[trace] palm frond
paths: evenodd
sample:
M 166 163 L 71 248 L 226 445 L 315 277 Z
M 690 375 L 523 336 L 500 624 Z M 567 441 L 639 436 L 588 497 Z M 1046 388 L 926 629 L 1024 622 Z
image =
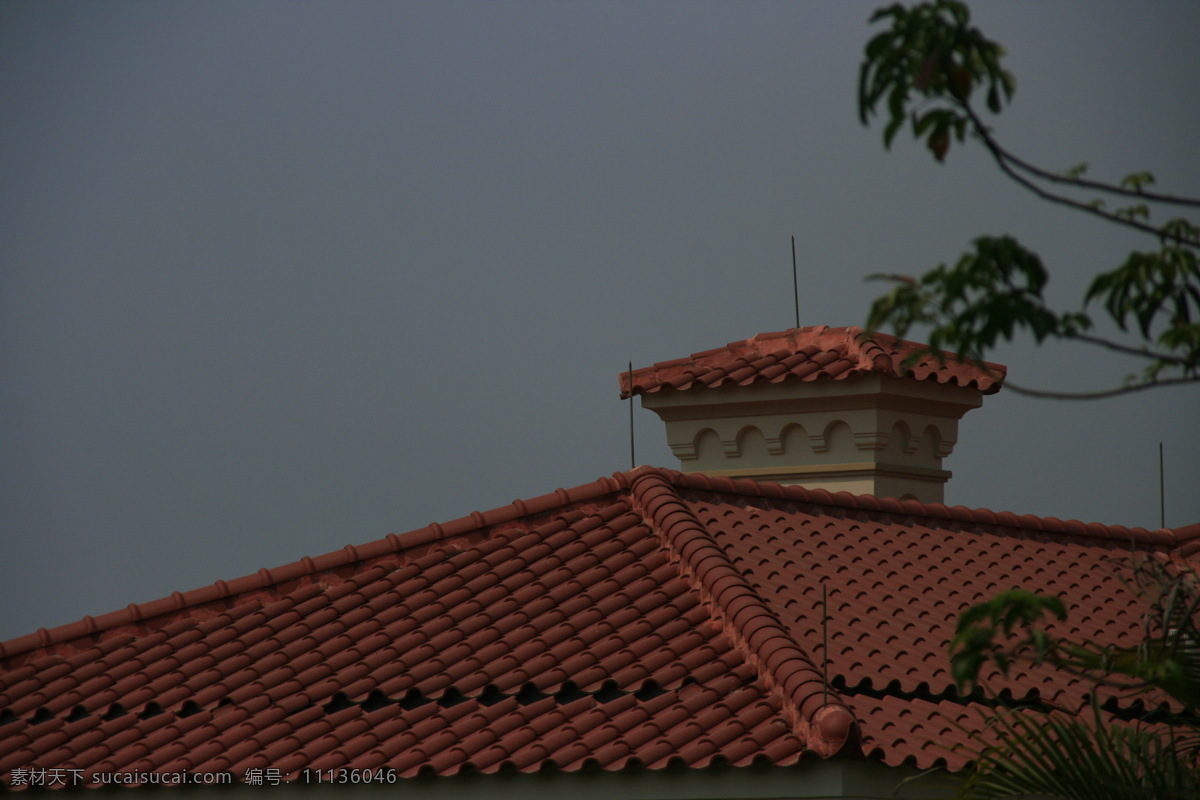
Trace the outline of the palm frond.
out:
M 1097 708 L 1091 720 L 1058 712 L 1045 713 L 1007 708 L 997 713 L 989 724 L 998 743 L 971 751 L 975 762 L 958 797 L 964 800 L 994 800 L 1019 797 L 1048 797 L 1066 800 L 1183 800 L 1200 796 L 1199 752 L 1195 736 L 1188 736 L 1167 725 L 1141 726 L 1105 722 Z

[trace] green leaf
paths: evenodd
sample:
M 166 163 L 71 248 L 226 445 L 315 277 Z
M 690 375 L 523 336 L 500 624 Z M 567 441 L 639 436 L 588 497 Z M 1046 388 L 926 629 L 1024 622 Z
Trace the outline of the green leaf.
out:
M 900 128 L 899 119 L 924 120 L 927 111 L 954 112 L 946 125 L 946 134 L 935 130 L 931 136 L 926 130 L 914 131 L 915 138 L 924 139 L 937 160 L 943 160 L 949 145 L 948 132 L 952 129 L 961 142 L 971 118 L 962 112 L 976 87 L 987 87 L 987 105 L 996 114 L 1012 95 L 1013 79 L 1000 65 L 1004 50 L 969 24 L 970 16 L 966 5 L 952 0 L 936 0 L 909 8 L 892 6 L 876 11 L 870 21 L 888 23 L 888 27 L 870 38 L 865 47 L 859 75 L 858 108 L 860 121 L 867 125 L 881 103 L 885 103 L 888 119 L 882 138 L 889 149 Z
M 1064 177 L 1072 179 L 1076 179 L 1082 176 L 1087 170 L 1089 166 L 1087 162 L 1081 162 L 1064 171 Z
M 901 117 L 894 117 L 885 129 L 884 138 L 885 147 L 890 148 L 895 135 L 903 124 L 905 118 Z
M 1150 215 L 1150 210 L 1148 206 L 1144 204 L 1137 204 L 1135 205 L 1119 209 L 1115 211 L 1115 215 L 1119 218 L 1129 220 L 1138 220 L 1136 219 L 1148 220 Z
M 871 38 L 865 48 L 865 54 L 868 60 L 879 58 L 890 44 L 893 37 L 892 32 L 886 31 Z M 880 17 L 877 13 L 872 19 L 873 22 Z
M 1126 176 L 1121 180 L 1120 185 L 1125 188 L 1131 189 L 1135 191 L 1141 191 L 1145 186 L 1152 185 L 1155 181 L 1153 174 L 1147 171 L 1132 173 Z
M 1150 339 L 1154 325 L 1164 325 L 1168 343 L 1179 344 L 1191 340 L 1189 329 L 1193 320 L 1200 320 L 1200 266 L 1195 252 L 1188 248 L 1166 243 L 1156 252 L 1135 252 L 1117 269 L 1097 275 L 1085 294 L 1085 304 L 1100 300 L 1118 327 L 1126 331 L 1132 319 L 1143 336 Z M 1189 365 L 1196 366 L 1195 355 L 1185 352 L 1182 356 Z
M 1066 610 L 1061 600 L 1015 588 L 997 595 L 990 600 L 971 607 L 960 615 L 957 631 L 950 647 L 952 672 L 957 685 L 961 688 L 972 686 L 977 682 L 980 669 L 989 661 L 993 662 L 1002 673 L 1006 672 L 1014 654 L 1031 648 L 1037 661 L 1057 658 L 1058 643 L 1043 631 L 1034 627 L 1047 613 L 1060 620 L 1065 618 Z M 1015 643 L 1008 641 L 1015 631 L 1026 630 L 1026 636 Z M 996 641 L 1002 637 L 1008 646 L 1004 647 Z
M 885 302 L 874 305 L 867 321 L 871 329 L 889 327 L 902 338 L 915 325 L 933 325 L 926 337 L 930 354 L 939 357 L 947 349 L 964 359 L 979 362 L 985 353 L 1001 341 L 1010 341 L 1021 331 L 1031 333 L 1038 342 L 1048 338 L 1069 338 L 1088 325 L 1083 314 L 1057 314 L 1046 307 L 1041 295 L 1049 277 L 1039 258 L 1010 237 L 981 237 L 974 242 L 974 250 L 963 255 L 953 267 L 942 265 L 918 278 L 919 291 L 912 289 L 894 291 Z
M 974 762 L 960 791 L 959 798 L 1052 797 L 1082 800 L 1182 800 L 1193 798 L 1200 789 L 1200 782 L 1195 763 L 1197 747 L 1195 734 L 1165 726 L 1141 728 L 1105 719 L 1098 709 L 1079 717 L 1057 712 L 1043 713 L 1026 709 L 1001 709 L 993 715 L 982 735 L 994 744 L 962 748 Z
M 940 162 L 944 162 L 945 157 L 950 145 L 950 136 L 949 131 L 944 124 L 938 124 L 934 131 L 929 135 L 927 145 L 934 154 L 936 159 Z
M 1159 227 L 1160 253 L 1134 254 L 1113 274 L 1097 277 L 1084 299 L 1083 308 L 1061 312 L 1049 308 L 1042 297 L 1047 276 L 1038 257 L 1007 237 L 983 237 L 952 266 L 942 265 L 920 277 L 916 286 L 898 286 L 873 304 L 867 321 L 870 328 L 889 327 L 902 337 L 913 327 L 927 328 L 928 355 L 940 360 L 948 355 L 978 364 L 997 343 L 1028 335 L 1038 343 L 1051 339 L 1081 339 L 1146 357 L 1144 384 L 1164 376 L 1200 379 L 1200 337 L 1195 327 L 1200 315 L 1200 282 L 1195 277 L 1195 261 L 1200 248 L 1200 226 L 1177 218 Z M 985 94 L 987 110 L 999 114 L 1015 94 L 1016 80 L 1004 67 L 1005 49 L 971 25 L 968 6 L 956 0 L 930 0 L 909 6 L 895 4 L 876 10 L 870 22 L 883 26 L 867 40 L 859 73 L 859 117 L 867 125 L 877 113 L 885 118 L 881 139 L 889 150 L 907 122 L 916 141 L 921 142 L 938 162 L 945 162 L 954 139 L 965 143 L 968 133 L 982 140 L 1002 167 L 1028 173 L 1029 180 L 1054 182 L 1060 179 L 1017 160 L 995 142 L 970 100 L 976 90 Z M 1102 198 L 1086 202 L 1035 189 L 1044 198 L 1093 209 L 1111 221 L 1149 230 L 1152 204 L 1164 199 L 1147 193 L 1145 201 L 1107 212 Z M 1094 327 L 1087 307 L 1098 299 L 1120 329 L 1142 335 L 1144 346 L 1110 342 L 1085 333 Z M 1143 171 L 1125 176 L 1120 186 L 1139 193 L 1154 182 L 1153 174 Z M 1079 180 L 1088 167 L 1081 162 L 1061 174 L 1066 181 Z M 1172 197 L 1164 201 L 1199 208 L 1200 201 Z M 907 363 L 923 357 L 917 352 Z
M 1003 671 L 1017 660 L 1043 661 L 1070 669 L 1074 675 L 1094 682 L 1090 706 L 1075 713 L 1029 707 L 997 708 L 983 729 L 963 730 L 975 744 L 957 747 L 971 760 L 958 796 L 965 799 L 1029 796 L 1099 800 L 1104 797 L 1132 800 L 1200 797 L 1200 722 L 1194 714 L 1200 700 L 1200 629 L 1197 625 L 1200 588 L 1193 573 L 1172 571 L 1155 559 L 1134 557 L 1129 574 L 1147 603 L 1146 638 L 1140 645 L 1122 648 L 1102 647 L 1090 641 L 1074 642 L 1057 640 L 1040 627 L 1040 617 L 1047 611 L 1060 620 L 1066 612 L 1060 601 L 1020 590 L 1005 591 L 961 614 L 951 670 L 960 686 L 969 685 L 988 660 Z M 1136 724 L 1123 722 L 1103 711 L 1100 692 L 1122 691 L 1118 676 L 1129 678 L 1124 687 L 1141 691 L 1154 686 L 1183 703 L 1186 713 L 1144 719 Z M 1025 639 L 1000 641 L 992 622 L 1003 621 L 1005 630 L 1028 630 Z

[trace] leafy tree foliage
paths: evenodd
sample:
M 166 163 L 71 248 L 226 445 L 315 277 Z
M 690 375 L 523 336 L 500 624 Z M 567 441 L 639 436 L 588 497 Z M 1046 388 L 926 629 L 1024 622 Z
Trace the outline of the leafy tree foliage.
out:
M 1039 343 L 1049 339 L 1076 341 L 1139 357 L 1145 362 L 1144 370 L 1121 385 L 1101 392 L 1043 392 L 1007 384 L 1010 389 L 1028 395 L 1069 399 L 1093 399 L 1167 385 L 1200 382 L 1200 225 L 1178 215 L 1156 224 L 1151 216 L 1166 209 L 1198 209 L 1200 200 L 1152 191 L 1155 179 L 1149 172 L 1136 172 L 1115 183 L 1087 179 L 1085 163 L 1058 173 L 1040 168 L 1004 148 L 984 120 L 980 102 L 992 114 L 1000 114 L 1015 96 L 1016 78 L 1001 65 L 1005 50 L 971 25 L 968 7 L 957 0 L 935 0 L 908 7 L 898 4 L 879 9 L 870 21 L 889 25 L 867 43 L 858 88 L 859 114 L 865 126 L 878 113 L 887 119 L 882 138 L 888 149 L 907 124 L 939 162 L 945 161 L 953 143 L 981 143 L 1004 175 L 1045 201 L 1073 208 L 1110 224 L 1138 231 L 1153 238 L 1154 248 L 1131 253 L 1117 268 L 1096 275 L 1077 310 L 1059 311 L 1047 306 L 1043 294 L 1049 275 L 1039 256 L 1010 236 L 981 236 L 953 266 L 942 265 L 920 276 L 876 275 L 893 283 L 893 289 L 873 302 L 867 328 L 890 327 L 903 337 L 914 326 L 928 327 L 929 351 L 940 357 L 948 350 L 977 363 L 998 343 L 1026 333 Z M 1094 312 L 1099 307 L 1130 340 L 1118 341 L 1096 335 Z
M 991 662 L 1002 675 L 1020 661 L 1051 664 L 1092 682 L 1090 714 L 1003 707 L 990 721 L 998 743 L 973 750 L 974 768 L 968 772 L 960 798 L 1044 796 L 1082 800 L 1190 799 L 1200 795 L 1200 632 L 1197 622 L 1200 594 L 1196 576 L 1146 559 L 1134 560 L 1134 581 L 1147 601 L 1144 640 L 1134 647 L 1121 648 L 1059 639 L 1043 626 L 1043 618 L 1065 619 L 1067 614 L 1062 601 L 1015 588 L 963 613 L 951 650 L 954 676 L 963 690 L 978 684 L 983 668 Z M 1134 723 L 1115 722 L 1102 711 L 1101 694 L 1130 698 L 1152 692 L 1172 698 L 1181 710 Z
M 953 266 L 942 265 L 920 276 L 874 276 L 892 281 L 894 287 L 872 305 L 867 328 L 890 327 L 903 337 L 913 327 L 928 328 L 929 351 L 942 358 L 947 350 L 978 363 L 999 343 L 1026 334 L 1039 343 L 1053 339 L 1077 342 L 1140 357 L 1146 368 L 1124 384 L 1102 392 L 1041 392 L 1007 384 L 1018 393 L 1057 398 L 1098 398 L 1167 385 L 1200 382 L 1200 225 L 1178 214 L 1200 209 L 1200 200 L 1154 191 L 1154 175 L 1138 171 L 1115 183 L 1088 179 L 1086 164 L 1055 173 L 1035 165 L 1004 148 L 983 116 L 1001 114 L 1015 95 L 1016 80 L 1003 66 L 1004 49 L 971 25 L 968 7 L 956 0 L 930 0 L 911 7 L 893 5 L 877 10 L 871 21 L 887 26 L 866 44 L 857 95 L 862 123 L 884 117 L 883 142 L 888 149 L 906 127 L 942 163 L 955 144 L 975 143 L 986 149 L 1001 173 L 1040 199 L 1149 236 L 1153 246 L 1129 254 L 1116 268 L 1097 273 L 1076 309 L 1051 309 L 1043 297 L 1049 274 L 1038 255 L 1010 236 L 981 236 Z M 1144 641 L 1122 648 L 1060 638 L 1052 623 L 1068 614 L 1062 601 L 1016 588 L 964 612 L 951 650 L 953 674 L 963 692 L 977 689 L 988 666 L 1005 675 L 1018 662 L 1044 663 L 1090 681 L 1091 711 L 1010 704 L 993 695 L 998 711 L 990 720 L 994 743 L 970 751 L 973 765 L 959 791 L 962 798 L 1042 796 L 1087 800 L 1200 797 L 1200 579 L 1191 571 L 1145 559 L 1134 561 L 1134 576 L 1147 601 Z M 1102 698 L 1145 696 L 1154 704 L 1169 696 L 1175 710 L 1121 721 L 1106 709 Z M 1101 313 L 1127 336 L 1118 341 L 1095 333 Z

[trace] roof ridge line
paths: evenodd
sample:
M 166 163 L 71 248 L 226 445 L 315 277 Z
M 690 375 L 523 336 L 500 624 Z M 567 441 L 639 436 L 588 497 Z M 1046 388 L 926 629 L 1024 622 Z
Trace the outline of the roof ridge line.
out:
M 218 601 L 241 594 L 265 590 L 274 585 L 357 563 L 375 560 L 413 548 L 452 538 L 529 515 L 541 513 L 569 504 L 587 501 L 631 487 L 631 477 L 637 470 L 613 474 L 569 489 L 558 488 L 553 492 L 525 500 L 518 499 L 507 505 L 457 518 L 444 523 L 434 523 L 400 534 L 391 533 L 361 545 L 349 545 L 314 558 L 308 556 L 274 568 L 260 568 L 257 572 L 227 581 L 222 580 L 184 592 L 176 591 L 165 597 L 141 603 L 131 603 L 124 608 L 95 617 L 88 615 L 79 620 L 50 628 L 41 627 L 34 632 L 0 642 L 0 661 L 87 636 L 94 636 L 122 626 L 142 623 L 154 618 Z
M 658 532 L 723 620 L 726 634 L 750 660 L 769 687 L 778 691 L 791 726 L 805 742 L 807 748 L 827 758 L 840 751 L 857 732 L 857 720 L 849 707 L 818 670 L 816 665 L 717 545 L 676 492 L 669 471 L 649 470 L 631 478 L 631 496 Z
M 985 508 L 972 508 L 870 495 L 856 495 L 845 491 L 835 492 L 773 482 L 664 470 L 672 475 L 669 479 L 674 485 L 705 490 L 869 511 L 920 516 L 1045 533 L 1060 534 L 1175 548 L 1193 539 L 1200 539 L 1200 525 L 1174 529 L 1169 528 L 1149 529 L 1111 525 L 1096 522 L 1088 523 L 1073 519 L 1063 520 L 1052 516 L 1020 515 L 1007 511 L 996 512 Z

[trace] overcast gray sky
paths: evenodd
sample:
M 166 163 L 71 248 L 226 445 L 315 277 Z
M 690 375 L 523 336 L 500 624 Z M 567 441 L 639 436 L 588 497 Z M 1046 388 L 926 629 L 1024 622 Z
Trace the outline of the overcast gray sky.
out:
M 956 258 L 978 234 L 1013 234 L 1041 253 L 1053 272 L 1052 297 L 1071 304 L 1093 273 L 1152 243 L 1038 201 L 1002 179 L 977 147 L 955 148 L 940 167 L 920 145 L 900 139 L 891 154 L 856 118 L 854 82 L 876 3 L 159 2 L 0 0 L 0 611 L 0 640 L 93 615 L 576 484 L 628 468 L 627 409 L 617 398 L 617 372 L 792 325 L 789 236 L 797 236 L 803 324 L 861 324 L 879 285 L 862 281 L 872 271 L 915 273 Z M 1165 191 L 1200 194 L 1199 3 L 1092 3 L 976 3 L 977 24 L 1008 48 L 1019 91 L 995 130 L 1013 150 L 1052 169 L 1087 161 L 1098 179 L 1151 169 Z M 1158 441 L 1165 442 L 1168 526 L 1200 522 L 1198 390 L 1174 389 L 1097 403 L 1063 404 L 997 394 L 963 420 L 946 499 L 953 504 L 1146 527 L 1159 526 Z M 1106 352 L 1016 345 L 995 354 L 1018 382 L 1046 388 L 1105 388 L 1138 366 Z M 637 411 L 638 462 L 675 467 L 656 416 Z

